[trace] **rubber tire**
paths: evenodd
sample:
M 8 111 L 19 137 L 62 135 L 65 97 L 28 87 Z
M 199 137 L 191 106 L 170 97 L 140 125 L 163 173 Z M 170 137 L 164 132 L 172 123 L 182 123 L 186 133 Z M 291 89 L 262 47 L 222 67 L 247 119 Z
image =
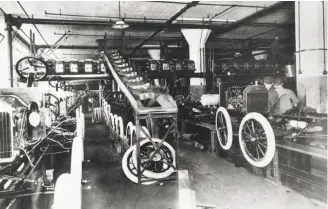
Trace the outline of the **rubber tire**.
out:
M 123 120 L 121 116 L 118 116 L 117 121 L 117 127 L 119 136 L 120 134 L 121 139 L 124 139 L 124 127 Z M 118 125 L 119 123 L 119 126 Z M 118 128 L 119 127 L 119 130 Z
M 129 138 L 130 145 L 131 147 L 134 143 L 133 142 L 133 133 L 136 134 L 136 128 L 133 124 L 133 127 L 129 130 L 131 130 L 130 133 L 130 140 Z M 147 138 L 145 134 L 142 133 L 144 132 L 140 132 L 140 138 L 144 139 L 148 139 Z M 151 136 L 148 130 L 145 126 L 142 126 L 142 130 L 143 128 L 147 134 L 151 137 Z
M 148 178 L 155 179 L 161 179 L 165 178 L 169 176 L 174 172 L 175 172 L 174 168 L 170 167 L 169 169 L 162 173 L 156 173 L 145 169 L 143 175 Z M 176 155 L 175 151 L 171 145 L 164 141 L 162 145 L 162 146 L 166 146 L 170 151 L 173 157 L 173 166 L 176 166 Z M 137 164 L 137 157 L 136 146 L 132 146 L 134 147 L 133 156 L 133 163 L 135 167 Z M 140 142 L 140 147 L 147 143 L 151 141 L 149 139 L 145 139 Z M 161 139 L 153 138 L 152 137 L 153 142 L 159 143 L 162 141 Z M 141 170 L 143 170 L 143 168 L 141 165 Z
M 130 130 L 130 136 L 129 143 L 130 141 L 130 146 L 133 146 L 135 142 L 133 140 L 133 133 L 137 134 L 136 133 L 136 128 L 134 124 Z
M 239 127 L 239 140 L 240 148 L 246 160 L 252 165 L 256 167 L 264 167 L 268 165 L 272 160 L 275 154 L 276 145 L 275 142 L 275 138 L 273 130 L 270 123 L 268 121 L 264 116 L 258 113 L 254 112 L 250 113 L 248 113 L 242 120 Z M 245 123 L 245 122 L 249 120 L 249 119 L 253 119 L 259 122 L 264 129 L 267 139 L 267 150 L 264 157 L 261 161 L 255 161 L 249 157 L 245 149 L 244 144 L 242 137 L 242 130 Z
M 136 176 L 137 170 L 136 173 L 132 173 L 129 169 L 128 167 L 130 164 L 128 166 L 128 156 L 132 153 L 135 148 L 135 146 L 131 146 L 124 154 L 123 158 L 122 159 L 122 168 L 125 175 L 128 179 L 135 183 L 138 183 L 138 179 L 137 174 Z M 150 185 L 155 183 L 158 181 L 152 181 L 150 182 L 144 182 L 141 184 L 146 185 Z M 148 180 L 148 178 L 142 177 L 142 180 Z M 132 161 L 131 160 L 131 164 L 134 166 Z M 131 158 L 129 159 L 132 160 Z
M 233 140 L 233 132 L 231 118 L 227 110 L 223 107 L 219 107 L 217 110 L 215 119 L 216 127 L 216 131 L 218 140 L 223 150 L 229 150 L 231 148 Z M 225 119 L 227 127 L 227 141 L 226 145 L 223 144 L 219 133 L 217 121 L 218 121 L 218 116 L 219 112 L 223 112 L 222 113 Z
M 151 137 L 149 130 L 144 126 L 142 126 L 142 129 L 147 133 L 145 134 L 149 134 L 147 135 Z M 147 137 L 141 130 L 140 132 L 140 137 L 143 138 L 147 138 Z
M 112 127 L 113 130 L 114 128 L 114 123 L 115 123 L 113 114 L 111 113 L 109 113 L 110 127 Z
M 118 118 L 117 114 L 114 114 L 113 118 L 114 116 L 114 127 L 113 128 L 116 133 L 118 132 L 117 129 L 117 118 Z
M 125 134 L 125 139 L 128 145 L 130 146 L 132 145 L 128 142 L 130 142 L 130 138 L 128 138 L 129 134 L 131 137 L 131 132 L 132 128 L 134 125 L 131 121 L 127 124 Z

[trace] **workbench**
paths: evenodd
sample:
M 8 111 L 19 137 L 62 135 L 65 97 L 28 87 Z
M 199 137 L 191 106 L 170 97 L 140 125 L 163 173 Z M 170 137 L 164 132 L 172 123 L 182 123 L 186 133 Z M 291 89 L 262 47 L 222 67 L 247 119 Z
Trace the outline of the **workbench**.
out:
M 208 129 L 210 132 L 210 145 L 211 143 L 210 149 L 211 153 L 215 153 L 215 140 L 217 140 L 216 137 L 216 129 L 215 124 L 211 124 L 200 121 L 195 120 L 183 119 L 185 120 L 180 120 L 181 126 L 181 130 L 179 130 L 183 133 L 187 133 L 187 125 L 189 124 L 197 126 Z

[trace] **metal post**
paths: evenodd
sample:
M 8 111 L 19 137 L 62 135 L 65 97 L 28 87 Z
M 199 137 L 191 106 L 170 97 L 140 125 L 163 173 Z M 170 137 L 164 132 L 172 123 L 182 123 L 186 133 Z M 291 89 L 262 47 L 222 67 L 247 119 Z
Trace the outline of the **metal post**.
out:
M 102 83 L 103 82 L 99 81 L 99 105 L 100 111 L 100 115 L 101 117 L 103 113 L 102 108 L 103 108 L 102 105 L 103 92 L 103 88 Z M 102 116 L 101 118 L 101 123 L 102 121 Z
M 136 128 L 136 146 L 137 150 L 136 148 L 137 162 L 137 170 L 138 180 L 138 184 L 141 185 L 141 174 L 142 176 L 141 172 L 140 159 L 140 140 L 139 142 L 140 136 L 140 130 L 139 117 L 137 113 L 135 113 L 135 118 L 136 122 L 135 120 Z
M 10 86 L 13 87 L 13 51 L 12 40 L 13 42 L 12 37 L 12 26 L 11 24 L 7 22 L 7 35 L 8 39 L 7 37 L 8 43 L 8 53 L 9 63 L 10 79 Z
M 29 35 L 30 45 L 29 47 L 30 51 L 30 55 L 34 54 L 33 53 L 33 46 L 32 48 L 33 44 L 33 37 L 32 33 L 33 35 L 31 28 L 30 30 L 30 37 Z
M 32 38 L 33 38 L 32 47 L 32 54 L 35 55 L 36 53 L 36 46 L 35 37 L 35 33 L 31 34 L 33 35 Z
M 178 153 L 179 151 L 179 140 L 178 136 L 179 138 L 178 129 L 178 114 L 175 114 L 174 119 L 175 127 L 174 131 L 174 135 L 176 142 L 176 149 L 175 147 L 176 153 Z M 176 159 L 175 157 L 176 163 L 175 161 L 176 165 L 176 169 L 178 166 L 178 159 L 177 159 L 179 155 L 177 154 L 176 154 Z
M 125 49 L 125 31 L 123 28 L 122 33 L 122 53 L 124 53 Z

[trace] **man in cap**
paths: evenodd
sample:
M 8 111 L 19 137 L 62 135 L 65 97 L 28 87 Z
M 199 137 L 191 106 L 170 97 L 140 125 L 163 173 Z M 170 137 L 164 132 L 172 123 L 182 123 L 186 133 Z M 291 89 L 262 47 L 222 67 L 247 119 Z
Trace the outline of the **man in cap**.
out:
M 299 100 L 296 95 L 292 90 L 284 88 L 283 86 L 283 82 L 282 78 L 277 77 L 275 81 L 275 90 L 277 91 L 279 98 L 279 109 L 278 113 L 281 114 L 285 113 L 287 110 L 292 109 L 292 108 L 297 106 L 299 102 Z
M 270 76 L 266 76 L 263 81 L 265 86 L 269 92 L 269 111 L 274 114 L 277 114 L 279 109 L 279 101 L 278 103 L 279 98 L 278 94 L 275 89 L 274 86 L 274 78 Z

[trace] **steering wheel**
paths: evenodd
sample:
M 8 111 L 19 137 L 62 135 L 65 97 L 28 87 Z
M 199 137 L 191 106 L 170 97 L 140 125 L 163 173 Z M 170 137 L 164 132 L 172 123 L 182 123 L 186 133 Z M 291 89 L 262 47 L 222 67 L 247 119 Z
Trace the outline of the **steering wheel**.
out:
M 59 76 L 52 76 L 50 77 L 48 82 L 50 86 L 57 89 L 58 88 L 64 89 L 64 88 L 66 85 L 71 86 L 70 84 L 61 77 Z
M 49 68 L 46 62 L 41 58 L 30 56 L 26 56 L 28 57 L 24 57 L 17 62 L 15 68 L 17 74 L 23 79 L 28 79 L 31 73 L 33 75 L 35 81 L 41 80 L 46 77 L 48 72 L 48 68 Z
M 50 111 L 56 116 L 54 117 L 58 117 L 60 114 L 60 100 L 54 95 L 50 93 L 46 93 L 48 94 L 45 94 L 45 96 L 49 96 L 48 97 L 46 102 L 49 107 Z

